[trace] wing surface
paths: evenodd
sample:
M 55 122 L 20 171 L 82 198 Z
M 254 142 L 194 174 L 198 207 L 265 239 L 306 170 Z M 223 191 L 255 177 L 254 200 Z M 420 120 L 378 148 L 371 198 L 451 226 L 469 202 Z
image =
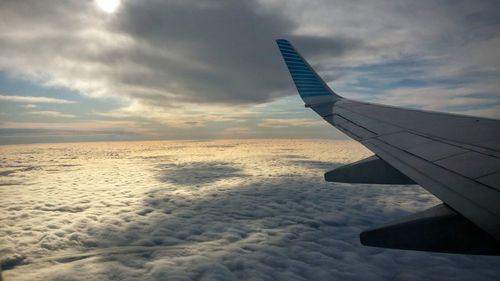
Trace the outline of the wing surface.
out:
M 358 141 L 373 152 L 385 163 L 391 166 L 439 198 L 450 208 L 486 232 L 496 240 L 500 240 L 500 121 L 490 119 L 394 107 L 350 100 L 342 97 L 332 91 L 288 41 L 284 40 L 277 40 L 281 53 L 299 93 L 306 104 L 326 121 L 350 137 Z

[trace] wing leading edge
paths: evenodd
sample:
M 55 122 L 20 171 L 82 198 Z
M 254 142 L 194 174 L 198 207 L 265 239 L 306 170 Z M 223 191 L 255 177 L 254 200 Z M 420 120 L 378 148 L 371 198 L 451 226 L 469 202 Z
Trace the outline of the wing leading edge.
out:
M 332 181 L 359 183 L 404 184 L 419 184 L 444 202 L 442 206 L 433 208 L 405 219 L 395 224 L 391 224 L 363 232 L 360 240 L 365 245 L 404 249 L 475 254 L 500 254 L 500 121 L 491 119 L 400 108 L 355 101 L 343 98 L 330 89 L 307 62 L 287 40 L 279 39 L 277 43 L 295 85 L 306 105 L 339 130 L 362 144 L 376 154 L 375 158 L 367 159 L 336 169 L 325 174 L 325 179 Z M 421 229 L 421 239 L 406 239 L 410 233 L 416 233 L 414 229 Z M 442 227 L 425 227 L 430 225 Z M 380 237 L 391 237 L 384 240 Z

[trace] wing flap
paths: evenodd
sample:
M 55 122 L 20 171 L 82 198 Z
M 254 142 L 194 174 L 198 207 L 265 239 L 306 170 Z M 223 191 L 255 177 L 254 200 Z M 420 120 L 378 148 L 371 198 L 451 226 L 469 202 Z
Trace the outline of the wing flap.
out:
M 379 247 L 412 250 L 454 253 L 489 255 L 500 255 L 500 243 L 459 214 L 444 204 L 440 204 L 427 210 L 379 227 L 365 231 L 360 234 L 360 240 L 363 245 Z
M 333 182 L 355 183 L 372 184 L 387 184 L 404 185 L 415 184 L 415 182 L 375 155 L 351 164 L 345 165 L 328 172 L 324 175 L 326 181 Z

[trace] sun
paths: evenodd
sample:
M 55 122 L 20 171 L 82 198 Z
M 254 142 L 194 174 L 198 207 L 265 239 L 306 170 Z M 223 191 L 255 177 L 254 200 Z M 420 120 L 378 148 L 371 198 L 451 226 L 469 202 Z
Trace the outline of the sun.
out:
M 119 7 L 121 3 L 121 1 L 119 0 L 95 0 L 95 3 L 98 8 L 103 11 L 110 14 L 115 12 Z

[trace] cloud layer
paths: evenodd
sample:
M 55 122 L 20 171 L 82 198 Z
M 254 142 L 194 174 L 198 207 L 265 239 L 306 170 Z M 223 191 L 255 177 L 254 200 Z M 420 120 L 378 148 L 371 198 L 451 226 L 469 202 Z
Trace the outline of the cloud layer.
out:
M 2 17 L 17 27 L 3 26 L 0 47 L 5 55 L 0 62 L 0 67 L 20 75 L 27 75 L 51 85 L 65 86 L 94 97 L 113 96 L 135 99 L 152 104 L 174 105 L 180 102 L 230 103 L 251 103 L 269 101 L 271 97 L 282 96 L 290 84 L 285 75 L 275 75 L 284 70 L 273 41 L 280 36 L 289 36 L 296 25 L 282 15 L 270 12 L 254 1 L 205 1 L 202 5 L 197 1 L 126 1 L 115 15 L 100 14 L 90 2 L 70 1 L 56 5 L 33 3 L 17 3 L 13 1 L 3 4 Z M 353 45 L 350 40 L 339 38 L 312 38 L 315 49 L 329 48 L 340 53 Z M 36 44 L 37 53 L 31 52 Z
M 194 103 L 243 104 L 267 102 L 277 97 L 294 93 L 274 43 L 277 38 L 289 38 L 314 62 L 329 81 L 342 80 L 336 85 L 350 95 L 371 94 L 404 79 L 424 81 L 441 88 L 453 97 L 465 97 L 486 94 L 498 101 L 499 47 L 498 3 L 494 1 L 405 1 L 396 3 L 384 0 L 370 1 L 320 1 L 313 4 L 308 1 L 226 1 L 222 0 L 198 1 L 150 1 L 124 1 L 117 12 L 111 15 L 100 12 L 91 1 L 70 1 L 42 4 L 38 1 L 2 1 L 0 15 L 7 24 L 0 26 L 1 69 L 51 85 L 64 86 L 94 97 L 114 97 L 144 104 L 186 108 Z M 465 93 L 453 94 L 453 88 L 476 80 L 480 81 Z M 402 83 L 401 88 L 412 87 L 411 83 Z M 412 63 L 396 64 L 411 58 Z M 427 105 L 441 101 L 430 99 Z M 372 87 L 371 91 L 363 91 L 363 87 Z M 392 67 L 382 67 L 395 62 Z
M 288 38 L 320 73 L 336 92 L 348 98 L 391 105 L 500 118 L 500 61 L 497 51 L 500 47 L 499 1 L 482 0 L 437 1 L 391 1 L 387 0 L 359 1 L 254 0 L 244 1 L 217 0 L 199 1 L 123 0 L 115 13 L 102 12 L 93 1 L 9 1 L 0 2 L 0 108 L 0 143 L 19 143 L 130 139 L 173 139 L 310 137 L 341 138 L 341 134 L 303 108 L 275 44 L 277 38 Z M 82 130 L 46 129 L 72 121 L 87 128 L 86 137 L 82 137 Z M 115 128 L 98 131 L 115 123 Z
M 365 247 L 359 244 L 360 231 L 436 205 L 440 201 L 418 186 L 353 185 L 325 183 L 322 176 L 324 171 L 369 155 L 359 144 L 343 141 L 286 141 L 249 140 L 245 141 L 101 143 L 8 146 L 3 149 L 0 171 L 0 210 L 3 214 L 0 232 L 0 260 L 5 280 L 283 280 L 444 280 L 497 280 L 499 257 L 468 256 L 393 250 Z

